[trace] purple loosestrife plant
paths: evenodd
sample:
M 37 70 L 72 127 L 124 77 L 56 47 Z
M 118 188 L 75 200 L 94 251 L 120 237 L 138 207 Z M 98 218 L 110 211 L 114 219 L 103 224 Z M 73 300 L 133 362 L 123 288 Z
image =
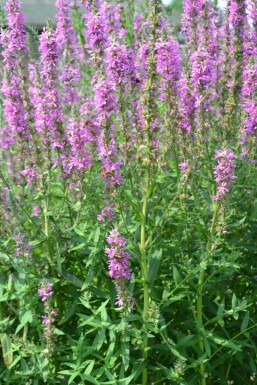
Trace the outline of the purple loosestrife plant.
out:
M 109 259 L 108 264 L 110 277 L 113 279 L 117 293 L 117 299 L 116 304 L 120 307 L 122 307 L 126 310 L 133 310 L 133 301 L 131 293 L 128 293 L 126 286 L 126 282 L 131 280 L 131 270 L 129 267 L 129 260 L 130 254 L 123 249 L 126 247 L 127 240 L 122 236 L 117 228 L 112 229 L 107 238 L 107 242 L 111 247 L 105 250 L 107 255 Z

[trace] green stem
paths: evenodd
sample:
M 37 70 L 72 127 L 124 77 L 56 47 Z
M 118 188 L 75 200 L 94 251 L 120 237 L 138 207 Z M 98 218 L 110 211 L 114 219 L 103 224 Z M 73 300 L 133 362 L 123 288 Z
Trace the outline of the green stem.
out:
M 207 245 L 207 252 L 200 265 L 199 277 L 198 278 L 197 301 L 197 320 L 198 326 L 197 324 L 198 332 L 198 346 L 202 355 L 204 352 L 204 338 L 202 334 L 203 322 L 203 288 L 204 280 L 206 265 L 207 258 L 210 256 L 211 252 L 213 236 L 215 230 L 219 209 L 218 204 L 215 204 L 211 228 L 210 231 L 210 236 Z M 202 361 L 198 367 L 200 374 L 200 385 L 206 385 L 205 370 L 205 365 Z
M 148 345 L 147 326 L 147 322 L 149 307 L 149 293 L 148 270 L 148 262 L 146 258 L 146 225 L 147 207 L 148 193 L 147 191 L 143 201 L 141 231 L 140 252 L 141 250 L 141 261 L 143 281 L 144 304 L 143 311 L 144 331 L 145 335 L 143 341 L 143 358 L 145 366 L 143 370 L 142 377 L 142 385 L 147 385 L 148 377 L 147 363 L 148 353 Z M 147 184 L 148 186 L 148 181 Z

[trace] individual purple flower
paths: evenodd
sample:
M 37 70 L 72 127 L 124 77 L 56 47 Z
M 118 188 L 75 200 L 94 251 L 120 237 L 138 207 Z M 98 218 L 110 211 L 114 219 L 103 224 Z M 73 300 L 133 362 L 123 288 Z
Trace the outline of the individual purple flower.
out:
M 35 217 L 39 217 L 40 215 L 40 207 L 38 205 L 34 205 L 32 211 L 32 215 Z
M 190 167 L 189 163 L 187 159 L 185 159 L 183 163 L 181 163 L 178 165 L 182 173 L 187 174 L 190 172 Z
M 111 206 L 111 205 L 106 204 L 108 205 L 102 209 L 101 213 L 97 215 L 97 220 L 101 222 L 108 222 L 114 219 L 115 215 Z
M 218 165 L 214 169 L 215 178 L 217 185 L 217 195 L 213 196 L 213 200 L 222 200 L 230 190 L 231 184 L 236 178 L 235 173 L 235 164 L 234 159 L 238 158 L 230 148 L 222 150 L 216 152 L 215 157 L 218 161 Z
M 109 273 L 110 277 L 114 280 L 117 293 L 117 300 L 116 304 L 121 307 L 126 307 L 131 308 L 132 300 L 131 296 L 128 292 L 126 286 L 126 281 L 130 281 L 132 272 L 129 266 L 129 261 L 130 253 L 125 250 L 126 245 L 127 241 L 125 237 L 122 236 L 117 228 L 111 230 L 110 234 L 107 238 L 107 243 L 112 246 L 105 250 L 109 260 L 108 263 Z
M 38 293 L 41 298 L 42 302 L 46 302 L 47 301 L 52 297 L 53 293 L 53 284 L 46 280 L 44 280 L 41 284 L 38 290 Z
M 45 315 L 41 316 L 43 325 L 49 326 L 50 325 L 55 321 L 55 317 L 59 314 L 53 309 L 52 309 L 49 314 L 50 315 Z

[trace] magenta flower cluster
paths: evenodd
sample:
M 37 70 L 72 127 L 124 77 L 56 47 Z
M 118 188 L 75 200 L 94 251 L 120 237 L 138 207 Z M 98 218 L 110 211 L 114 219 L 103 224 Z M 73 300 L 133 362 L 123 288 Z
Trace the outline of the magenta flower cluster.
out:
M 121 307 L 129 305 L 131 308 L 132 302 L 132 298 L 130 294 L 128 295 L 125 282 L 130 280 L 132 271 L 129 267 L 129 261 L 130 253 L 125 250 L 126 245 L 127 241 L 125 237 L 122 236 L 117 228 L 113 228 L 107 238 L 107 242 L 111 247 L 106 249 L 106 253 L 109 259 L 108 263 L 109 273 L 110 277 L 114 280 L 117 293 L 117 300 L 116 304 Z
M 230 190 L 231 184 L 236 178 L 235 173 L 235 164 L 234 159 L 236 159 L 236 156 L 232 150 L 230 148 L 218 151 L 215 155 L 215 158 L 218 159 L 218 165 L 214 168 L 214 172 L 217 185 L 217 194 L 212 198 L 215 200 L 222 200 Z
M 53 286 L 50 282 L 46 280 L 45 282 L 44 280 L 38 289 L 38 293 L 41 298 L 42 302 L 45 302 L 51 298 L 53 294 Z

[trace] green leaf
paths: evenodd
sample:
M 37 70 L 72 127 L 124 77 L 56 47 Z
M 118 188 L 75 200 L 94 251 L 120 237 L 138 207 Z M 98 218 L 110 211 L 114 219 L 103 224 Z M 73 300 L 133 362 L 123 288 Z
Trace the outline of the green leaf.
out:
M 82 243 L 78 245 L 73 247 L 68 250 L 69 252 L 79 250 L 84 248 L 86 244 L 84 243 Z
M 234 294 L 236 293 L 233 293 L 232 300 L 232 307 L 233 311 L 236 311 L 237 299 L 236 295 Z
M 5 333 L 1 335 L 1 342 L 3 355 L 3 359 L 7 367 L 10 367 L 11 363 L 12 365 L 13 359 L 12 342 L 10 337 Z
M 6 254 L 2 252 L 0 252 L 0 260 L 1 262 L 5 262 L 9 261 L 9 256 Z
M 98 333 L 94 341 L 93 345 L 97 350 L 98 351 L 100 350 L 103 344 L 106 340 L 106 334 L 105 336 L 106 330 L 105 326 L 104 328 L 103 326 L 98 332 Z
M 173 277 L 175 284 L 176 288 L 178 286 L 181 281 L 181 278 L 177 268 L 175 267 L 177 266 L 173 266 Z
M 21 318 L 20 323 L 17 327 L 15 333 L 16 335 L 27 323 L 32 322 L 32 312 L 29 310 L 25 312 Z
M 69 379 L 68 384 L 71 384 L 74 379 L 81 374 L 77 371 L 71 375 Z
M 94 243 L 97 244 L 99 240 L 100 236 L 100 231 L 101 231 L 100 227 L 97 227 L 96 231 L 95 232 L 94 239 Z
M 249 322 L 250 314 L 249 316 L 249 311 L 247 311 L 245 315 L 241 325 L 240 330 L 242 332 L 247 329 Z
M 161 261 L 162 255 L 162 249 L 159 249 L 157 252 L 150 256 L 149 261 L 149 283 L 150 287 L 152 287 L 154 283 L 156 276 L 158 272 Z
M 211 357 L 211 350 L 210 345 L 207 339 L 204 339 L 204 345 L 206 353 L 208 357 Z
M 217 336 L 213 336 L 209 335 L 208 338 L 217 344 L 223 346 L 227 348 L 233 349 L 235 351 L 241 351 L 241 347 L 229 340 L 227 340 Z
M 82 380 L 86 380 L 95 385 L 101 385 L 97 380 L 90 375 L 88 374 L 81 374 L 81 376 Z
M 205 352 L 200 358 L 194 361 L 191 365 L 187 366 L 187 368 L 193 368 L 198 366 L 202 363 L 207 361 L 208 359 L 207 360 L 207 355 Z
M 87 367 L 84 373 L 84 374 L 89 375 L 90 375 L 94 367 L 95 361 L 96 360 L 92 360 Z

